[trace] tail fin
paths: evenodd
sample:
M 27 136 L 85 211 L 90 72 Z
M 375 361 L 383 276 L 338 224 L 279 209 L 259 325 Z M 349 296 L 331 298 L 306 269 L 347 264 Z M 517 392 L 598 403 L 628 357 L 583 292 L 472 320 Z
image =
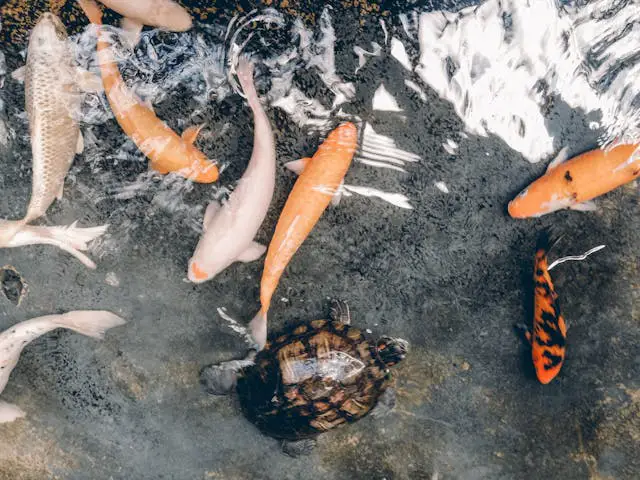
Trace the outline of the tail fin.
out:
M 70 329 L 76 332 L 93 338 L 100 339 L 104 338 L 105 331 L 118 326 L 124 325 L 126 321 L 120 317 L 108 311 L 90 310 L 84 310 L 82 311 L 73 311 L 59 315 L 55 322 L 59 327 Z
M 24 417 L 27 414 L 15 405 L 6 402 L 0 401 L 0 424 L 5 423 L 9 423 L 15 421 L 16 419 Z
M 543 250 L 548 253 L 564 236 L 563 234 L 556 236 L 550 229 L 544 229 L 539 235 L 536 245 L 536 251 Z
M 77 221 L 68 226 L 58 226 L 36 227 L 27 225 L 17 232 L 8 246 L 12 247 L 36 244 L 46 244 L 53 245 L 69 253 L 79 259 L 88 268 L 95 269 L 96 265 L 89 257 L 81 252 L 87 250 L 89 243 L 105 233 L 109 225 L 104 225 L 96 227 L 82 228 L 77 227 Z
M 102 25 L 102 10 L 94 0 L 78 0 L 78 3 L 88 18 L 90 22 L 98 25 Z
M 267 332 L 267 312 L 261 309 L 252 320 L 249 324 L 250 329 L 253 337 L 258 346 L 258 350 L 262 350 L 266 344 Z
M 244 57 L 241 57 L 238 62 L 237 75 L 244 94 L 245 94 L 250 105 L 259 101 L 254 82 L 254 65 L 251 61 Z

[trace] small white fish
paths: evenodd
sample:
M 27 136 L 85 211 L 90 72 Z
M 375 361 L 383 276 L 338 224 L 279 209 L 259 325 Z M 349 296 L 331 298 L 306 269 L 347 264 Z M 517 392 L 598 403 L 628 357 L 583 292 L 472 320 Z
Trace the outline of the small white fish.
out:
M 79 126 L 74 117 L 79 110 L 81 101 L 80 88 L 89 86 L 83 72 L 75 65 L 64 26 L 56 16 L 50 13 L 44 13 L 30 34 L 26 66 L 13 73 L 16 79 L 24 75 L 25 87 L 25 104 L 30 129 L 33 169 L 31 198 L 24 219 L 17 221 L 0 220 L 0 247 L 13 247 L 34 244 L 48 244 L 55 245 L 75 256 L 90 268 L 95 268 L 95 264 L 79 250 L 86 250 L 89 242 L 105 232 L 108 225 L 91 228 L 76 228 L 75 223 L 68 227 L 31 227 L 26 225 L 44 215 L 54 200 L 62 198 L 65 178 L 76 154 L 82 151 L 83 142 Z
M 191 282 L 200 283 L 211 279 L 236 261 L 249 262 L 256 260 L 265 253 L 267 247 L 253 241 L 265 217 L 272 199 L 275 185 L 276 157 L 274 136 L 269 120 L 260 103 L 253 81 L 253 65 L 242 58 L 239 63 L 238 72 L 239 80 L 254 117 L 254 142 L 252 154 L 246 171 L 226 203 L 222 207 L 215 200 L 207 207 L 203 223 L 203 234 L 189 262 L 188 277 Z
M 95 311 L 73 311 L 63 314 L 43 316 L 22 322 L 0 333 L 0 395 L 4 389 L 14 368 L 17 364 L 21 353 L 26 345 L 42 335 L 56 329 L 61 328 L 69 329 L 81 334 L 101 340 L 107 330 L 125 324 L 125 320 L 109 311 Z M 18 418 L 25 416 L 24 412 L 15 405 L 0 401 L 0 423 L 11 422 Z
M 192 18 L 186 9 L 177 3 L 171 0 L 98 0 L 104 5 L 123 16 L 121 26 L 128 34 L 128 39 L 133 47 L 138 41 L 139 35 L 144 25 L 156 27 L 166 30 L 179 32 L 188 30 L 192 28 Z

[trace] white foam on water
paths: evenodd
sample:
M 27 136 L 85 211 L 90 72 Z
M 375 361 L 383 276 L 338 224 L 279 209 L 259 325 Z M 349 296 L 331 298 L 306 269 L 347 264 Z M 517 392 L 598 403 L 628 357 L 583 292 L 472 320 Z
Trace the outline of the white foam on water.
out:
M 372 51 L 368 51 L 363 48 L 359 46 L 354 46 L 353 49 L 354 52 L 358 58 L 358 66 L 353 73 L 357 73 L 365 64 L 367 60 L 367 55 L 372 57 L 376 56 L 380 56 L 382 48 L 379 44 L 375 42 L 371 42 Z
M 382 82 L 375 92 L 372 101 L 372 106 L 373 110 L 393 112 L 401 112 L 403 111 L 399 106 L 396 100 L 386 88 Z
M 416 83 L 411 80 L 405 78 L 404 82 L 406 86 L 418 94 L 419 98 L 424 102 L 426 102 L 427 98 L 426 94 L 422 88 Z
M 390 53 L 403 67 L 409 71 L 412 71 L 413 69 L 412 65 L 405 48 L 401 41 L 394 36 L 391 41 Z
M 344 195 L 349 195 L 348 191 L 357 194 L 368 197 L 377 197 L 395 206 L 405 209 L 413 209 L 407 196 L 403 194 L 383 191 L 372 187 L 351 185 L 344 184 L 342 187 Z
M 440 181 L 436 182 L 435 181 L 434 185 L 437 189 L 444 193 L 449 193 L 449 190 L 447 186 L 444 182 Z
M 443 148 L 451 155 L 455 155 L 458 148 L 458 144 L 454 141 L 450 139 L 447 139 L 445 143 L 443 143 Z
M 418 24 L 420 59 L 416 71 L 423 81 L 451 103 L 470 133 L 485 136 L 492 132 L 532 162 L 536 162 L 554 153 L 553 138 L 546 125 L 543 109 L 550 95 L 556 93 L 572 108 L 580 108 L 587 112 L 599 112 L 602 116 L 600 123 L 606 134 L 601 143 L 608 145 L 617 137 L 636 142 L 640 137 L 640 111 L 636 105 L 640 80 L 640 62 L 637 57 L 640 10 L 640 4 L 599 0 L 582 7 L 559 7 L 551 0 L 511 1 L 487 0 L 479 6 L 466 8 L 456 13 L 439 11 L 420 14 Z M 408 34 L 416 30 L 414 19 L 405 15 L 399 17 Z

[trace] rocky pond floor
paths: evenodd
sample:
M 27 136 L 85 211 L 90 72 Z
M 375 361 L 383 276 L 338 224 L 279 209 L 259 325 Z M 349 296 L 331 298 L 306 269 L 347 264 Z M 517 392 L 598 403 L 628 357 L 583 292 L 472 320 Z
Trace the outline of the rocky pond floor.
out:
M 341 297 L 351 304 L 354 323 L 375 337 L 387 334 L 407 339 L 412 346 L 408 358 L 396 368 L 398 399 L 396 410 L 384 419 L 369 418 L 323 435 L 311 456 L 295 459 L 282 455 L 278 441 L 264 436 L 243 417 L 233 397 L 208 397 L 199 386 L 199 371 L 205 364 L 243 357 L 246 345 L 216 310 L 221 307 L 244 324 L 257 311 L 262 261 L 233 265 L 214 280 L 198 286 L 185 281 L 186 265 L 196 243 L 204 206 L 212 198 L 211 187 L 153 178 L 141 193 L 125 196 L 120 186 L 146 172 L 146 160 L 118 161 L 116 151 L 135 152 L 113 119 L 88 126 L 94 139 L 77 158 L 65 185 L 64 199 L 54 204 L 43 224 L 111 224 L 109 235 L 90 252 L 99 265 L 93 272 L 57 248 L 42 246 L 0 250 L 0 266 L 11 265 L 27 286 L 19 305 L 0 293 L 0 330 L 38 315 L 77 309 L 108 309 L 127 319 L 127 325 L 110 331 L 102 343 L 61 329 L 44 336 L 26 348 L 1 397 L 25 409 L 28 417 L 0 427 L 0 478 L 13 479 L 496 479 L 633 479 L 640 473 L 640 281 L 638 187 L 630 184 L 598 199 L 598 212 L 564 211 L 532 220 L 512 220 L 506 212 L 507 202 L 546 169 L 546 162 L 529 163 L 497 137 L 461 136 L 464 126 L 448 103 L 426 88 L 426 102 L 402 83 L 402 71 L 394 59 L 371 57 L 357 76 L 357 100 L 347 108 L 420 159 L 401 175 L 355 163 L 346 180 L 406 194 L 414 208 L 408 211 L 379 200 L 355 195 L 328 209 L 284 273 L 270 311 L 270 328 L 277 332 L 296 320 L 327 318 L 329 297 Z M 552 275 L 569 326 L 567 359 L 559 376 L 548 386 L 536 381 L 527 348 L 513 327 L 531 319 L 533 253 L 538 235 L 547 228 L 562 237 L 551 258 L 580 253 L 600 243 L 608 246 L 585 261 L 557 266 Z M 31 170 L 23 86 L 6 76 L 2 92 L 4 124 L 12 134 L 6 147 L 0 146 L 0 218 L 20 219 L 30 198 Z M 222 175 L 228 183 L 241 177 L 252 147 L 249 112 L 239 96 L 230 95 L 201 114 L 209 125 L 199 144 L 208 154 L 231 162 Z M 270 108 L 278 145 L 277 192 L 257 240 L 267 243 L 295 178 L 281 166 L 287 161 L 313 154 L 322 136 L 307 133 L 276 108 Z M 336 34 L 337 71 L 353 72 L 352 40 L 366 37 L 385 11 L 367 4 L 345 8 L 337 1 L 331 14 Z M 595 147 L 597 136 L 584 116 L 558 101 L 551 107 L 548 121 L 558 144 L 576 153 Z M 158 115 L 176 128 L 176 119 L 188 119 L 194 103 L 177 88 L 155 107 Z M 3 18 L 3 48 L 9 72 L 21 64 L 19 36 L 8 32 L 21 26 Z M 405 113 L 372 111 L 370 101 L 382 78 Z M 84 26 L 75 9 L 64 4 L 61 16 Z M 31 2 L 23 20 L 36 15 L 46 2 Z M 306 3 L 299 10 L 312 25 L 318 17 Z M 452 137 L 459 146 L 453 155 L 442 147 Z M 206 20 L 213 22 L 225 15 L 223 5 Z M 297 1 L 280 9 L 294 16 Z M 448 194 L 433 186 L 436 181 L 446 182 Z M 2 278 L 15 285 L 14 273 Z

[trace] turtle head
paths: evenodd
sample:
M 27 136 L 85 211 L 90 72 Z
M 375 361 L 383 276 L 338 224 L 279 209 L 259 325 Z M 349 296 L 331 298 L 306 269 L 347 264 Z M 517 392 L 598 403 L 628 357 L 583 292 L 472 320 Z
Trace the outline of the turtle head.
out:
M 392 366 L 398 363 L 404 359 L 409 349 L 409 344 L 405 339 L 383 336 L 377 343 L 377 351 L 382 361 L 388 366 Z

